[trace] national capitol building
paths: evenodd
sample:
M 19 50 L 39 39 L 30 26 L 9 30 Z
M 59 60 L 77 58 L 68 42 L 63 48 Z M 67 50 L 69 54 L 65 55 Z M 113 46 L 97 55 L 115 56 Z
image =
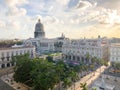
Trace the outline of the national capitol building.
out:
M 63 33 L 61 36 L 61 37 L 50 39 L 46 38 L 45 35 L 44 27 L 40 20 L 41 19 L 39 19 L 35 26 L 34 38 L 31 38 L 24 41 L 24 43 L 27 47 L 28 46 L 34 45 L 36 48 L 36 53 L 38 56 L 46 53 L 61 52 L 62 51 L 62 47 L 63 43 L 68 39 L 66 38 L 65 37 Z
M 76 40 L 66 38 L 64 34 L 61 35 L 61 37 L 50 39 L 45 37 L 45 33 L 43 24 L 41 23 L 40 18 L 37 23 L 35 25 L 34 38 L 30 38 L 24 41 L 23 44 L 24 45 L 15 45 L 12 47 L 0 48 L 0 68 L 11 67 L 9 66 L 14 66 L 15 63 L 11 63 L 12 59 L 13 56 L 22 55 L 28 53 L 29 53 L 30 57 L 30 58 L 34 58 L 37 54 L 38 57 L 42 55 L 47 54 L 58 52 L 61 52 L 62 54 L 62 59 L 65 61 L 70 61 L 81 62 L 88 63 L 86 56 L 89 56 L 90 60 L 89 59 L 89 63 L 91 63 L 91 59 L 94 57 L 105 60 L 113 62 L 120 62 L 120 42 L 116 42 L 115 39 L 111 40 L 106 38 L 107 37 L 102 37 L 98 36 L 98 38 L 92 39 L 85 39 L 87 38 L 81 39 L 74 39 Z M 116 40 L 119 41 L 119 39 Z
M 109 62 L 109 60 L 113 62 L 120 62 L 120 58 L 119 54 L 120 52 L 118 52 L 120 48 L 120 46 L 117 46 L 117 51 L 115 48 L 113 51 L 113 47 L 116 48 L 114 43 L 113 45 L 108 38 L 104 37 L 102 37 L 98 36 L 98 38 L 92 39 L 85 39 L 87 38 L 81 39 L 76 39 L 74 40 L 66 38 L 64 34 L 61 35 L 61 37 L 50 39 L 45 37 L 45 33 L 43 24 L 41 23 L 40 19 L 39 19 L 35 26 L 34 38 L 31 38 L 24 41 L 24 43 L 26 46 L 30 46 L 34 45 L 36 48 L 36 53 L 38 56 L 43 55 L 46 53 L 62 52 L 62 58 L 66 61 L 78 61 L 87 62 L 86 55 L 89 55 L 91 57 L 95 57 L 101 59 L 108 60 Z M 116 56 L 117 54 L 117 58 Z

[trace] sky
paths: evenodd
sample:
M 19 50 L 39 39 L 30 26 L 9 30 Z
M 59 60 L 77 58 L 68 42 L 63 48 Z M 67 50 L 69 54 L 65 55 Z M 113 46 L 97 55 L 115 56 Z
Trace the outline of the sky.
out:
M 16 38 L 21 39 L 33 38 L 34 37 L 35 25 L 37 23 L 38 19 L 41 19 L 41 24 L 42 22 L 44 26 L 44 30 L 47 38 L 53 38 L 61 36 L 62 33 L 64 33 L 66 37 L 75 39 L 84 38 L 82 37 L 91 38 L 95 38 L 99 35 L 109 37 L 107 38 L 115 37 L 119 37 L 120 39 L 120 0 L 0 0 L 0 39 L 12 39 Z

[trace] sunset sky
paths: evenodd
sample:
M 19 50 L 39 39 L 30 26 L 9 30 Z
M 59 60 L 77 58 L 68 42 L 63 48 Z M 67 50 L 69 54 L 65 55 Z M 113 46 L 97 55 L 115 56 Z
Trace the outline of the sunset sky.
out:
M 26 39 L 34 36 L 34 27 L 40 17 L 42 23 L 43 23 L 47 38 L 52 38 L 59 37 L 63 32 L 67 37 L 76 39 L 85 37 L 88 38 L 94 38 L 98 36 L 98 35 L 110 37 L 119 37 L 120 39 L 120 0 L 0 0 L 0 39 L 12 39 L 17 38 L 22 39 Z

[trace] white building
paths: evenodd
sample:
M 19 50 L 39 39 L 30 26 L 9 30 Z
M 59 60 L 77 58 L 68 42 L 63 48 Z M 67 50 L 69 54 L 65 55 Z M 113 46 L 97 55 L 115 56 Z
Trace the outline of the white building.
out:
M 38 56 L 44 54 L 44 53 L 55 52 L 60 51 L 58 52 L 62 51 L 62 45 L 67 38 L 65 38 L 65 37 L 62 33 L 62 36 L 58 38 L 49 39 L 45 37 L 45 34 L 43 25 L 40 21 L 39 19 L 38 22 L 35 26 L 34 38 L 31 38 L 24 41 L 24 44 L 27 45 L 34 45 L 36 48 L 36 52 Z
M 110 61 L 113 62 L 120 62 L 120 43 L 113 43 L 115 44 L 111 44 L 110 47 Z
M 35 56 L 35 47 L 31 46 L 19 46 L 15 45 L 15 46 L 7 48 L 0 48 L 0 68 L 11 67 L 9 66 L 14 66 L 15 63 L 12 63 L 12 57 L 18 55 L 22 55 L 28 53 L 30 56 L 30 58 L 34 58 Z
M 72 40 L 67 40 L 63 45 L 62 54 L 63 52 L 63 59 L 65 60 L 74 61 L 78 61 L 87 62 L 86 57 L 86 56 L 88 53 L 90 57 L 96 57 L 100 59 L 108 60 L 109 54 L 109 49 L 108 47 L 109 43 L 107 38 L 100 38 L 100 36 L 96 39 L 88 39 Z

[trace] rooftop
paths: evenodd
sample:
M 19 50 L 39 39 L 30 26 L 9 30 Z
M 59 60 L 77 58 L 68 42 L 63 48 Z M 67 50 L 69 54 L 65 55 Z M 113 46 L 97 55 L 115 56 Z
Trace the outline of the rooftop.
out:
M 113 43 L 109 46 L 114 47 L 120 47 L 120 43 Z
M 31 48 L 35 46 L 22 46 L 24 45 L 18 46 L 15 45 L 11 47 L 0 47 L 0 50 L 5 50 L 16 49 L 27 48 Z

